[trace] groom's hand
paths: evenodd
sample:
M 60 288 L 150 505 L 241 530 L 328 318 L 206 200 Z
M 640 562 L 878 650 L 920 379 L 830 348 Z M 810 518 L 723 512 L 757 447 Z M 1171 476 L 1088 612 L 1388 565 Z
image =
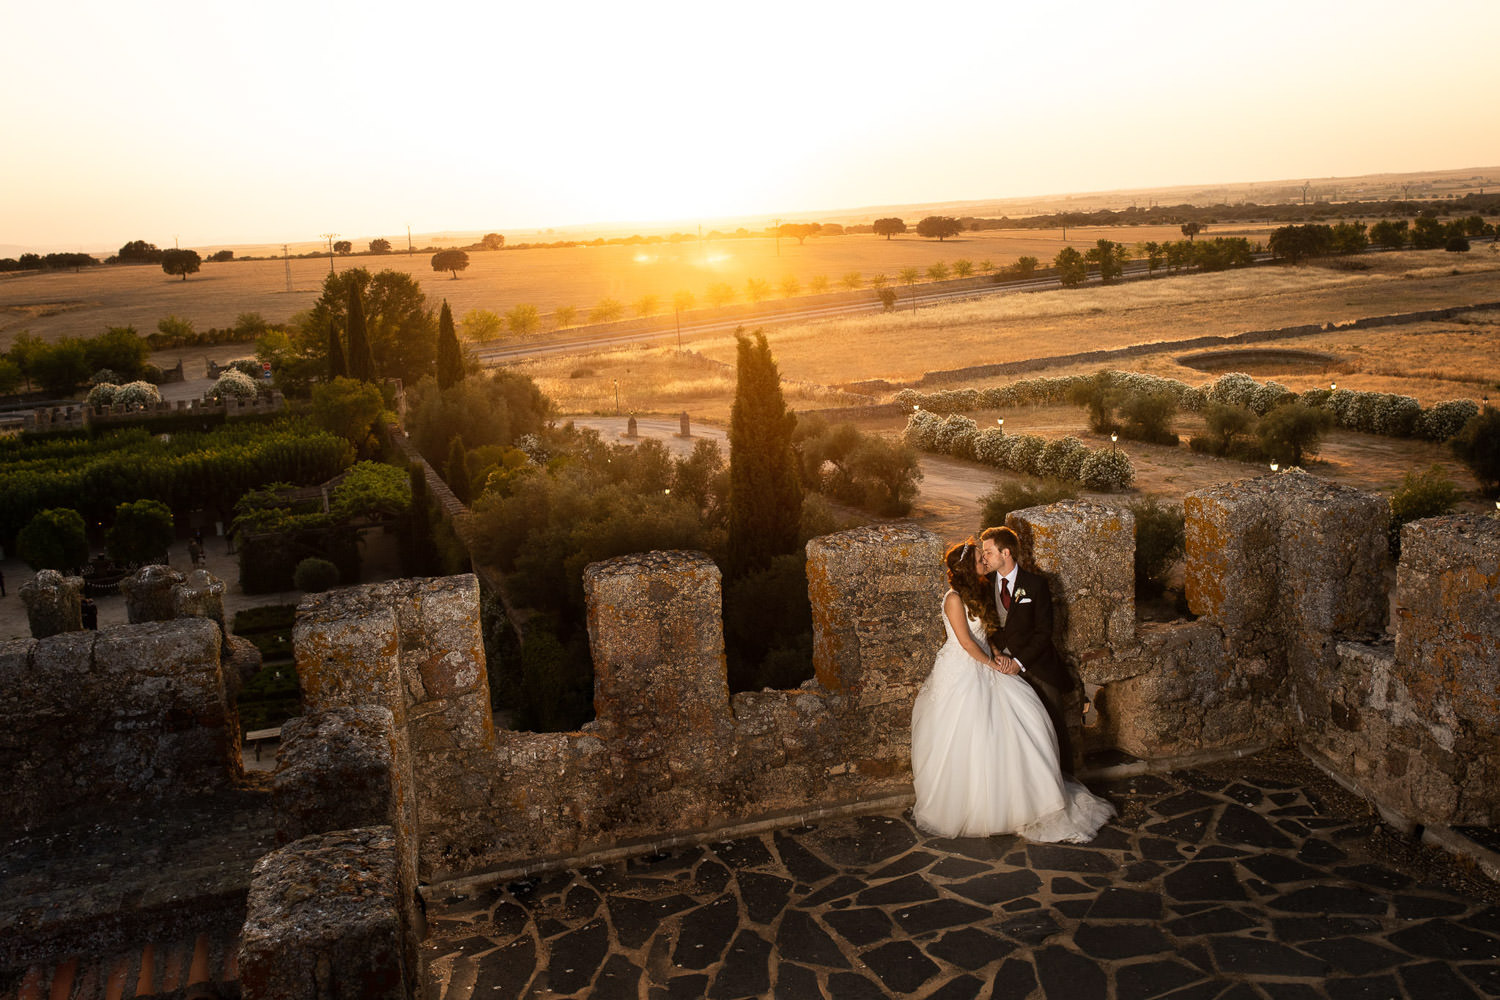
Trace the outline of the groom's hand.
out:
M 1004 674 L 1011 675 L 1016 675 L 1021 671 L 1013 658 L 1004 656 L 997 656 L 995 660 L 996 669 Z

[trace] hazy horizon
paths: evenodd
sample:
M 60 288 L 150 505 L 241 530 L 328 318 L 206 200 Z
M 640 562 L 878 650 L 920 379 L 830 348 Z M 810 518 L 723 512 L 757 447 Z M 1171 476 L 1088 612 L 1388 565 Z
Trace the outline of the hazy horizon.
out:
M 1500 163 L 1500 137 L 1476 120 L 1488 83 L 1483 59 L 1455 60 L 1443 36 L 1496 37 L 1500 6 L 1485 0 L 1437 0 L 1421 9 L 1423 32 L 1414 33 L 1408 4 L 1269 1 L 1244 9 L 1205 8 L 1179 0 L 1042 9 L 958 0 L 923 18 L 893 6 L 771 1 L 748 13 L 679 2 L 515 10 L 457 3 L 422 11 L 380 3 L 212 5 L 191 13 L 153 0 L 125 7 L 91 0 L 56 7 L 9 5 L 0 26 L 12 41 L 11 81 L 31 81 L 25 96 L 0 106 L 0 126 L 14 145 L 0 166 L 0 246 L 112 251 L 128 240 L 197 247 L 314 242 L 327 231 L 355 241 L 447 232 L 530 232 L 854 212 L 863 207 L 1058 198 L 1078 194 L 1416 172 Z

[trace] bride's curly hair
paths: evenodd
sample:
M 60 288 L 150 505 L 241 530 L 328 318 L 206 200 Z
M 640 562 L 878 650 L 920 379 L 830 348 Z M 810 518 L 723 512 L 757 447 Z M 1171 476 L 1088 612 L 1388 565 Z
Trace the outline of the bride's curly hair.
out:
M 981 620 L 987 633 L 999 632 L 1000 626 L 988 577 L 978 574 L 975 563 L 978 541 L 971 536 L 964 541 L 950 546 L 943 555 L 949 586 L 958 594 L 971 614 Z

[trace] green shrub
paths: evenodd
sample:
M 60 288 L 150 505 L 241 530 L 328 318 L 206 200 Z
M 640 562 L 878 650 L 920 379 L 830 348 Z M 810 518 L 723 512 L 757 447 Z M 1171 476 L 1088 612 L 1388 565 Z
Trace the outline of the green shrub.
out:
M 1256 431 L 1261 449 L 1272 459 L 1287 467 L 1301 466 L 1304 456 L 1316 454 L 1323 434 L 1329 429 L 1333 421 L 1327 411 L 1308 407 L 1298 402 L 1276 408 L 1261 418 Z
M 293 581 L 295 588 L 307 593 L 322 593 L 338 585 L 340 581 L 339 568 L 333 563 L 325 559 L 314 557 L 302 559 L 297 565 L 293 574 Z
M 1500 410 L 1487 405 L 1483 410 L 1471 417 L 1451 442 L 1451 447 L 1459 459 L 1468 467 L 1480 484 L 1482 491 L 1492 496 L 1500 489 Z
M 160 558 L 164 560 L 174 536 L 174 520 L 170 507 L 158 501 L 144 499 L 119 504 L 115 512 L 114 523 L 106 534 L 106 549 L 111 559 L 121 563 L 140 564 Z
M 1122 432 L 1126 437 L 1151 443 L 1173 446 L 1178 444 L 1178 435 L 1170 428 L 1177 409 L 1176 399 L 1166 392 L 1153 393 L 1133 393 L 1122 397 L 1119 406 L 1119 411 L 1124 420 Z
M 1147 595 L 1159 594 L 1164 587 L 1165 578 L 1175 563 L 1182 558 L 1185 548 L 1185 520 L 1182 506 L 1163 503 L 1154 497 L 1147 497 L 1130 505 L 1135 521 L 1136 546 L 1134 560 L 1135 580 L 1137 592 Z
M 272 631 L 283 631 L 289 633 L 295 621 L 297 606 L 293 604 L 279 604 L 277 605 L 263 605 L 245 609 L 236 613 L 232 621 L 231 631 L 237 635 L 248 636 L 254 633 Z
M 51 569 L 66 571 L 82 566 L 88 559 L 89 550 L 84 520 L 77 511 L 67 508 L 53 508 L 39 512 L 22 528 L 17 537 L 17 552 L 33 571 Z
M 1020 481 L 1001 481 L 989 492 L 980 498 L 981 509 L 979 531 L 986 527 L 1003 525 L 1008 514 L 1014 511 L 1078 498 L 1078 491 L 1075 485 L 1054 479 Z
M 542 621 L 535 620 L 528 628 L 519 652 L 521 663 L 520 702 L 517 707 L 516 724 L 519 729 L 542 732 L 563 732 L 577 730 L 592 717 L 593 672 L 586 641 L 575 640 L 566 644 Z
M 1390 516 L 1388 531 L 1388 543 L 1391 554 L 1399 559 L 1401 527 L 1413 521 L 1449 513 L 1460 498 L 1462 493 L 1448 477 L 1440 465 L 1434 464 L 1423 473 L 1407 472 L 1400 487 L 1392 495 L 1389 502 Z
M 1479 413 L 1479 406 L 1471 400 L 1463 399 L 1440 402 L 1424 412 L 1418 426 L 1419 433 L 1428 440 L 1439 441 L 1446 441 L 1461 432 L 1469 421 Z

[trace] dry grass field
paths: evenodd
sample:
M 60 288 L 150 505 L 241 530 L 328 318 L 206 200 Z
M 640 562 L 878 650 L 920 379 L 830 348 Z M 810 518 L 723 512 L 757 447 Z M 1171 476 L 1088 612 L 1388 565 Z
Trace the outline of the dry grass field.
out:
M 840 406 L 842 385 L 861 379 L 916 380 L 926 371 L 1089 350 L 1500 300 L 1500 256 L 1484 246 L 1468 255 L 1416 252 L 1373 256 L 1368 271 L 1319 265 L 1173 278 L 1104 288 L 985 298 L 907 312 L 777 327 L 767 330 L 794 409 Z M 1342 387 L 1413 395 L 1425 405 L 1452 398 L 1500 398 L 1500 311 L 1470 312 L 1449 321 L 1323 334 L 1269 345 L 1331 355 L 1327 365 L 1264 362 L 1231 367 L 1302 390 L 1337 380 Z M 704 336 L 685 350 L 636 346 L 577 357 L 538 359 L 514 367 L 533 376 L 566 413 L 606 413 L 623 412 L 675 414 L 686 409 L 695 420 L 727 424 L 733 391 L 733 338 Z M 1473 478 L 1441 448 L 1422 442 L 1335 431 L 1308 469 L 1351 486 L 1389 494 L 1406 474 L 1438 462 L 1463 489 L 1475 490 Z M 1183 414 L 1175 425 L 1184 442 L 1178 449 L 1124 442 L 1138 471 L 1135 492 L 1097 498 L 1115 504 L 1145 492 L 1174 500 L 1204 486 L 1263 473 L 1260 467 L 1193 454 L 1185 441 L 1202 427 L 1197 417 Z M 944 535 L 973 531 L 978 495 L 1001 474 L 981 465 L 925 456 L 926 479 L 913 516 Z M 1107 447 L 1107 440 L 1090 439 L 1079 408 L 1059 406 L 973 414 L 982 424 L 1003 415 L 1008 431 L 1084 438 L 1092 447 Z M 1127 367 L 1204 385 L 1217 374 L 1181 365 L 1179 350 L 1131 359 Z M 895 433 L 905 418 L 888 415 L 857 420 L 865 430 Z M 1098 365 L 1048 367 L 1046 375 L 1094 371 Z M 953 385 L 989 385 L 1010 379 L 960 380 Z
M 809 238 L 802 246 L 794 239 L 748 238 L 674 244 L 527 249 L 470 253 L 470 267 L 456 279 L 430 269 L 430 254 L 337 257 L 335 268 L 395 269 L 414 275 L 433 304 L 447 298 L 457 318 L 476 308 L 502 313 L 518 304 L 534 304 L 545 316 L 561 306 L 578 309 L 580 323 L 590 308 L 608 297 L 625 304 L 629 316 L 643 296 L 657 296 L 657 311 L 668 311 L 674 292 L 688 290 L 704 305 L 709 286 L 728 282 L 743 302 L 747 278 L 765 280 L 779 298 L 782 279 L 793 276 L 805 291 L 819 275 L 836 291 L 844 275 L 857 272 L 864 281 L 883 273 L 894 282 L 900 269 L 968 259 L 977 267 L 985 260 L 999 268 L 1026 254 L 1048 262 L 1069 243 L 1085 250 L 1101 237 L 1131 244 L 1182 238 L 1176 227 L 1069 228 L 1066 244 L 1058 230 L 1001 230 L 970 233 L 940 242 L 906 234 L 889 240 L 868 234 Z M 271 322 L 283 322 L 315 303 L 329 269 L 328 257 L 314 259 L 234 261 L 206 264 L 186 281 L 166 275 L 156 266 L 99 267 L 83 272 L 0 274 L 0 351 L 22 330 L 51 341 L 63 336 L 94 336 L 111 326 L 131 325 L 143 333 L 154 331 L 159 320 L 171 314 L 191 321 L 198 330 L 230 327 L 241 313 L 256 312 Z M 1263 241 L 1271 227 L 1210 229 L 1207 236 L 1238 235 Z M 287 291 L 289 264 L 292 292 Z

